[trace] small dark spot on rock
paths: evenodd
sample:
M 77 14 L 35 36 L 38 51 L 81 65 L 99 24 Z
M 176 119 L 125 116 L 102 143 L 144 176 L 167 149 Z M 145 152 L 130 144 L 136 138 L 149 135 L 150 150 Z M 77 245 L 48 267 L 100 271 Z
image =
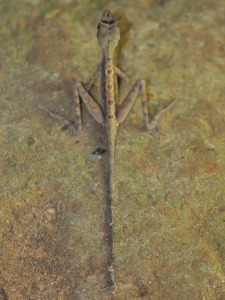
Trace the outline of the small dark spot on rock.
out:
M 28 146 L 33 146 L 31 145 L 35 144 L 36 141 L 35 140 L 32 136 L 28 136 L 27 142 Z
M 91 153 L 94 157 L 95 157 L 99 159 L 101 159 L 103 154 L 107 151 L 106 150 L 102 148 L 98 148 Z

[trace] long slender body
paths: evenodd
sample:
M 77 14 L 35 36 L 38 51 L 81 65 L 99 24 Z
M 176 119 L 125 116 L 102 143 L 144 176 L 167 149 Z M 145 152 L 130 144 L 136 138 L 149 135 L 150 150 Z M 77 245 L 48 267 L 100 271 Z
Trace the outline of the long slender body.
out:
M 105 92 L 106 90 L 105 97 L 106 104 L 105 121 L 108 139 L 108 155 L 109 163 L 108 161 L 109 181 L 109 196 L 112 200 L 113 199 L 114 189 L 114 167 L 115 145 L 115 141 L 117 132 L 118 124 L 117 120 L 116 120 L 115 97 L 115 88 L 114 90 L 115 82 L 115 73 L 114 75 L 115 70 L 113 62 L 113 60 L 111 59 L 104 58 L 103 63 L 104 63 L 105 79 Z
M 107 132 L 108 152 L 108 160 L 109 190 L 109 197 L 108 201 L 109 217 L 109 222 L 110 234 L 109 238 L 110 254 L 110 265 L 108 269 L 110 273 L 110 287 L 111 291 L 116 291 L 116 286 L 114 278 L 114 225 L 113 210 L 114 188 L 114 170 L 115 148 L 115 142 L 117 133 L 118 123 L 116 117 L 116 109 L 115 105 L 116 95 L 115 93 L 116 89 L 114 88 L 117 83 L 115 73 L 115 68 L 113 63 L 113 59 L 109 59 L 103 56 L 103 69 L 102 69 L 104 76 L 102 76 L 104 87 L 105 95 L 103 95 L 105 103 L 105 123 Z
M 110 253 L 108 269 L 109 273 L 109 288 L 111 292 L 116 292 L 116 286 L 114 278 L 114 269 L 115 265 L 114 252 L 114 222 L 113 211 L 114 189 L 114 168 L 115 146 L 117 131 L 119 123 L 123 122 L 131 109 L 134 102 L 139 92 L 140 92 L 141 96 L 144 122 L 147 130 L 153 130 L 159 117 L 171 107 L 175 102 L 175 101 L 166 108 L 157 113 L 151 123 L 149 119 L 146 96 L 145 84 L 145 80 L 137 80 L 126 97 L 122 102 L 116 111 L 116 103 L 118 96 L 118 86 L 117 81 L 118 77 L 127 78 L 127 77 L 118 67 L 114 66 L 113 59 L 114 51 L 120 38 L 119 25 L 109 10 L 105 10 L 101 19 L 98 25 L 97 38 L 103 53 L 103 60 L 91 77 L 85 87 L 79 82 L 75 82 L 73 88 L 73 95 L 75 111 L 75 120 L 74 124 L 65 118 L 49 112 L 51 115 L 63 120 L 72 131 L 81 131 L 82 125 L 80 103 L 80 99 L 83 101 L 92 116 L 98 123 L 106 126 L 108 145 L 108 168 L 109 182 L 108 207 L 108 216 L 109 234 L 108 238 L 109 242 Z M 101 87 L 102 105 L 100 106 L 92 97 L 89 92 L 94 81 L 99 73 L 101 73 Z

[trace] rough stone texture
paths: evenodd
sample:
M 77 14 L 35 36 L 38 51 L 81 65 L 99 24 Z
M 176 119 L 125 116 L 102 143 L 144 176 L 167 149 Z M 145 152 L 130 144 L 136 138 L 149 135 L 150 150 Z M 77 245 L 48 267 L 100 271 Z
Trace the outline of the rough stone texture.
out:
M 0 157 L 1 165 L 0 190 L 0 299 L 24 300 L 29 299 L 200 299 L 225 299 L 224 267 L 225 255 L 224 237 L 225 151 L 225 2 L 221 0 L 184 0 L 114 1 L 30 0 L 8 1 L 0 0 L 0 95 L 1 117 L 0 135 L 1 141 Z M 101 160 L 93 159 L 92 152 L 97 148 L 107 148 L 104 128 L 95 123 L 84 107 L 84 130 L 80 135 L 74 135 L 64 128 L 61 122 L 51 118 L 43 107 L 73 119 L 71 92 L 72 77 L 85 83 L 102 57 L 96 38 L 96 27 L 102 12 L 106 7 L 111 9 L 120 20 L 122 37 L 116 60 L 120 67 L 130 75 L 129 87 L 138 78 L 146 79 L 153 114 L 177 97 L 177 104 L 159 120 L 157 133 L 147 133 L 143 126 L 140 100 L 135 106 L 129 117 L 120 127 L 116 149 L 115 244 L 117 293 L 113 296 L 107 292 L 106 272 L 107 250 L 106 246 L 105 205 L 107 186 L 107 167 L 106 154 Z M 93 94 L 98 95 L 99 89 L 97 84 L 93 89 Z M 123 95 L 129 90 L 123 83 Z

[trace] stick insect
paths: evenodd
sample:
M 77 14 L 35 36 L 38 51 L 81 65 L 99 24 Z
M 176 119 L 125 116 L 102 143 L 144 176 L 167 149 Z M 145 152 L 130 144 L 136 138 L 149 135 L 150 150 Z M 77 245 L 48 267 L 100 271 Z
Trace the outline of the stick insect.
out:
M 150 123 L 146 95 L 145 81 L 140 79 L 136 81 L 128 94 L 116 110 L 116 105 L 118 98 L 118 78 L 126 79 L 127 77 L 114 63 L 113 59 L 114 51 L 118 44 L 120 37 L 120 31 L 118 22 L 114 17 L 110 10 L 106 9 L 98 25 L 97 36 L 98 42 L 103 53 L 103 58 L 97 69 L 91 77 L 86 86 L 75 80 L 73 87 L 73 97 L 75 109 L 75 119 L 74 123 L 62 117 L 56 115 L 49 111 L 48 112 L 53 116 L 64 120 L 73 131 L 78 132 L 82 131 L 81 108 L 80 99 L 85 104 L 89 112 L 98 123 L 106 127 L 108 144 L 108 168 L 109 186 L 108 203 L 109 217 L 110 253 L 108 270 L 109 280 L 109 290 L 114 293 L 117 287 L 115 282 L 114 273 L 115 258 L 114 257 L 114 223 L 113 210 L 114 188 L 114 168 L 115 146 L 118 125 L 124 121 L 129 113 L 137 97 L 139 92 L 141 96 L 144 123 L 147 130 L 153 130 L 159 117 L 172 106 L 174 102 L 164 109 L 158 112 Z M 101 77 L 101 95 L 102 105 L 100 106 L 92 97 L 89 93 L 89 91 L 98 75 Z

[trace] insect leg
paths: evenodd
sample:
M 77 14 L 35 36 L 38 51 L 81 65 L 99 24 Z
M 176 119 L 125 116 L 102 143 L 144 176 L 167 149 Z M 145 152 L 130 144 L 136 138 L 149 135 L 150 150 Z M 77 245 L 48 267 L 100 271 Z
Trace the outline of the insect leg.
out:
M 120 123 L 124 121 L 131 109 L 134 103 L 139 92 L 141 93 L 142 105 L 144 121 L 146 127 L 149 131 L 151 129 L 148 112 L 147 101 L 146 96 L 145 81 L 143 80 L 137 80 L 136 82 L 124 100 L 119 107 L 117 113 L 117 119 L 118 123 Z
M 93 84 L 97 77 L 100 73 L 100 69 L 101 65 L 100 63 L 97 68 L 93 74 L 91 76 L 88 81 L 85 85 L 85 89 L 88 91 L 90 90 Z
M 86 90 L 80 82 L 75 82 L 73 86 L 73 95 L 75 110 L 75 126 L 78 132 L 82 130 L 81 112 L 80 97 L 82 101 L 83 101 L 87 108 L 90 113 L 93 117 L 99 124 L 103 124 L 104 123 L 104 119 L 102 111 L 100 107 Z

